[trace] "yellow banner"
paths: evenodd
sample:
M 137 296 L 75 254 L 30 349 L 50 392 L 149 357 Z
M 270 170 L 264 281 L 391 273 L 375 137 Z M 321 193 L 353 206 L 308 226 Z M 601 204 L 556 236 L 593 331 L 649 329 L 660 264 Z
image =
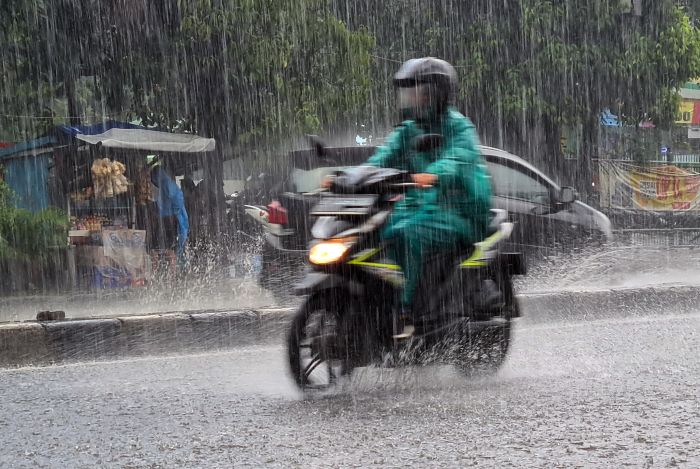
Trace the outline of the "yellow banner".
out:
M 645 210 L 662 211 L 689 210 L 697 204 L 700 181 L 700 175 L 672 166 L 657 168 L 651 168 L 647 170 L 635 170 L 629 172 L 629 181 L 633 191 L 634 205 Z
M 688 125 L 692 123 L 693 117 L 694 105 L 695 101 L 691 100 L 682 100 L 679 105 L 678 112 L 676 116 L 676 124 L 684 124 Z
M 668 211 L 683 211 L 700 209 L 700 173 L 673 166 L 643 167 L 627 163 L 607 161 L 601 162 L 599 177 L 599 188 L 601 196 L 601 205 L 606 208 L 614 208 L 630 210 Z

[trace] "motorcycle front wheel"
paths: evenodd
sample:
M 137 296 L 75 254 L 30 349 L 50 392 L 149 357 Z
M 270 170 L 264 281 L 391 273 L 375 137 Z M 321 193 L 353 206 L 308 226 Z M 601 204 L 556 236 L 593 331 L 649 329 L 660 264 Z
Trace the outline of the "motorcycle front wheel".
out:
M 343 303 L 340 297 L 329 293 L 313 295 L 305 300 L 294 315 L 287 337 L 287 349 L 291 375 L 298 387 L 303 391 L 322 391 L 334 387 L 342 376 L 350 375 L 352 371 L 351 361 L 349 355 L 348 335 L 344 329 Z

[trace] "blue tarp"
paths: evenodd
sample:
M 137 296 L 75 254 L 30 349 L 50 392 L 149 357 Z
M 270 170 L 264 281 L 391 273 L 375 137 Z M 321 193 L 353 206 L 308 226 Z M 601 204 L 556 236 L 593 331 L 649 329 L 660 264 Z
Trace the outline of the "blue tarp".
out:
M 125 122 L 111 121 L 106 121 L 106 122 L 90 125 L 80 125 L 76 126 L 60 125 L 55 130 L 69 136 L 75 136 L 76 134 L 95 135 L 103 133 L 113 128 L 126 129 L 145 129 L 145 127 Z
M 11 158 L 15 155 L 24 152 L 52 145 L 56 143 L 55 137 L 51 136 L 42 137 L 13 145 L 15 146 L 0 149 L 0 162 L 4 159 Z
M 101 134 L 112 128 L 129 129 L 146 129 L 143 127 L 125 122 L 111 121 L 90 125 L 80 125 L 76 126 L 62 125 L 56 127 L 45 135 L 39 138 L 20 143 L 8 148 L 0 149 L 0 161 L 9 158 L 26 151 L 53 145 L 62 144 L 68 144 L 73 137 L 78 134 L 93 135 Z
M 13 191 L 15 195 L 15 205 L 19 208 L 26 209 L 35 212 L 43 210 L 48 207 L 48 177 L 50 158 L 49 154 L 34 156 L 30 156 L 22 158 L 15 158 L 4 163 L 5 178 L 8 185 Z

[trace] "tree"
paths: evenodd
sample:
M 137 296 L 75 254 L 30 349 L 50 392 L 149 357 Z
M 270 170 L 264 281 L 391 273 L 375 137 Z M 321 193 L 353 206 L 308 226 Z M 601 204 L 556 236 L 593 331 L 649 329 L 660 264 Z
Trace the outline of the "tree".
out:
M 217 2 L 200 0 L 180 3 L 165 17 L 171 19 L 162 29 L 170 31 L 170 42 L 164 46 L 160 68 L 145 75 L 152 79 L 136 92 L 148 105 L 145 110 L 159 109 L 167 120 L 182 119 L 194 123 L 197 132 L 216 137 L 218 144 L 218 161 L 246 147 L 271 150 L 278 148 L 277 139 L 302 132 L 314 132 L 339 120 L 348 119 L 360 104 L 366 102 L 369 83 L 369 52 L 372 46 L 372 39 L 363 32 L 352 32 L 332 14 L 325 0 L 251 0 L 247 1 L 225 0 Z M 210 162 L 208 177 L 217 186 L 221 186 L 220 164 Z
M 700 73 L 700 34 L 683 11 L 671 0 L 643 1 L 641 17 L 626 13 L 620 2 L 609 0 L 524 0 L 520 2 L 496 2 L 485 0 L 462 2 L 443 0 L 423 1 L 417 9 L 414 1 L 402 0 L 379 2 L 356 2 L 351 14 L 353 27 L 364 26 L 377 36 L 377 56 L 399 61 L 414 56 L 437 55 L 457 65 L 461 80 L 461 105 L 476 122 L 486 142 L 510 149 L 563 175 L 559 143 L 562 127 L 578 125 L 583 129 L 583 154 L 575 171 L 567 171 L 582 190 L 588 187 L 590 155 L 594 155 L 600 111 L 609 106 L 631 123 L 650 116 L 659 125 L 668 126 L 676 109 L 676 88 Z M 339 0 L 335 5 L 341 15 L 349 9 Z M 391 17 L 396 27 L 386 28 L 386 17 Z M 395 70 L 399 64 L 390 63 L 389 69 Z M 384 73 L 385 84 L 390 75 Z
M 258 136 L 320 130 L 320 126 L 352 114 L 358 103 L 365 103 L 369 81 L 369 52 L 373 46 L 372 38 L 363 31 L 353 32 L 334 16 L 325 0 L 217 0 L 178 1 L 134 3 L 127 0 L 108 1 L 98 0 L 12 0 L 3 3 L 0 36 L 4 107 L 24 108 L 37 113 L 42 101 L 47 111 L 52 98 L 71 95 L 64 88 L 74 86 L 79 77 L 95 77 L 95 91 L 107 113 L 132 112 L 169 128 L 190 121 L 189 129 L 222 137 L 229 141 L 247 141 Z M 16 86 L 30 79 L 33 95 L 17 93 Z M 40 97 L 34 95 L 45 85 L 53 85 Z M 74 108 L 76 117 L 82 111 Z
M 0 5 L 0 70 L 5 78 L 1 86 L 0 105 L 6 114 L 39 116 L 38 120 L 13 119 L 12 134 L 38 132 L 61 114 L 75 116 L 92 114 L 141 117 L 145 122 L 181 131 L 191 131 L 218 138 L 217 161 L 257 148 L 271 150 L 281 137 L 319 130 L 369 114 L 377 126 L 384 127 L 394 120 L 390 78 L 403 60 L 413 56 L 438 55 L 456 64 L 461 78 L 460 106 L 475 120 L 485 141 L 511 150 L 583 182 L 588 180 L 589 156 L 594 155 L 599 114 L 606 106 L 632 123 L 649 116 L 660 126 L 668 125 L 676 108 L 676 88 L 700 73 L 700 34 L 685 12 L 697 17 L 697 2 L 643 0 L 641 16 L 626 13 L 625 2 L 614 0 L 524 0 L 517 2 L 434 0 L 355 0 L 172 0 L 164 2 L 134 2 L 127 0 L 8 0 Z M 564 171 L 559 146 L 562 127 L 579 126 L 583 133 L 583 154 L 575 171 Z M 211 166 L 210 176 L 217 182 L 222 175 L 218 163 Z M 91 77 L 90 85 L 81 87 L 80 77 Z
M 41 65 L 45 57 L 43 50 L 35 39 L 41 35 L 41 18 L 45 18 L 46 10 L 42 2 L 10 0 L 6 2 L 0 2 L 0 64 L 0 116 L 0 140 L 18 141 L 28 135 L 37 135 L 46 131 L 52 124 L 51 100 L 58 94 L 57 83 L 44 74 Z
M 165 2 L 134 2 L 127 0 L 12 0 L 2 5 L 2 12 L 9 15 L 0 32 L 0 62 L 3 74 L 11 79 L 2 84 L 3 109 L 19 109 L 23 114 L 47 116 L 40 126 L 18 128 L 16 134 L 34 135 L 54 123 L 52 102 L 60 96 L 72 121 L 84 114 L 76 87 L 80 77 L 92 77 L 93 109 L 101 109 L 101 116 L 139 116 L 144 123 L 181 131 L 194 132 L 217 139 L 217 152 L 208 162 L 208 178 L 217 186 L 222 186 L 222 161 L 252 148 L 277 149 L 277 139 L 302 132 L 315 132 L 338 121 L 348 120 L 368 101 L 371 38 L 365 31 L 352 31 L 332 14 L 327 0 L 172 0 Z M 30 91 L 22 93 L 18 86 L 26 80 Z

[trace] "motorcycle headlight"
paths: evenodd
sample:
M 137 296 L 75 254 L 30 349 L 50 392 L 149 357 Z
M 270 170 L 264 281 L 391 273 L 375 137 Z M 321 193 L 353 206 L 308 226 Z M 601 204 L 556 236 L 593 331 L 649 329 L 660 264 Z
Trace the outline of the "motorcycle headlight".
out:
M 327 241 L 318 243 L 311 247 L 309 254 L 309 260 L 312 264 L 319 265 L 327 265 L 341 261 L 349 250 L 354 241 L 355 240 L 343 239 Z

